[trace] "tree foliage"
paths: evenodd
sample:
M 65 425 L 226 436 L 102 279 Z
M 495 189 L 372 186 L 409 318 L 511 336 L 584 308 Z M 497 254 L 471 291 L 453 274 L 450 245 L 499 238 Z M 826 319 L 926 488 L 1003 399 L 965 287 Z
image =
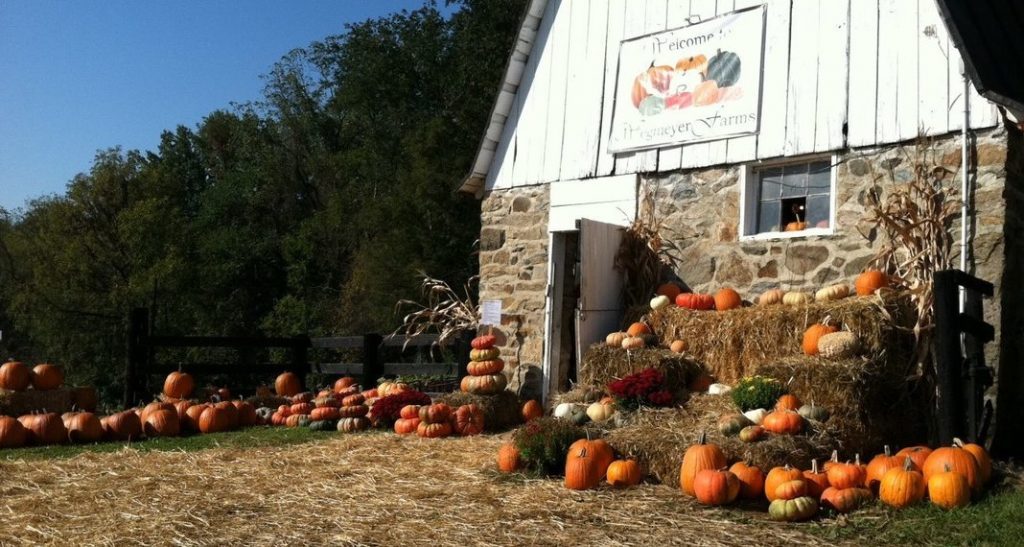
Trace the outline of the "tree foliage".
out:
M 65 365 L 71 382 L 96 384 L 110 401 L 117 394 L 124 361 L 126 318 L 131 307 L 144 306 L 156 310 L 155 329 L 168 334 L 238 335 L 253 334 L 280 335 L 392 331 L 401 320 L 394 313 L 395 301 L 418 296 L 420 270 L 461 285 L 477 269 L 473 246 L 479 230 L 479 203 L 455 194 L 455 184 L 468 172 L 526 1 L 460 0 L 447 18 L 434 5 L 347 26 L 344 32 L 290 52 L 268 71 L 263 100 L 209 113 L 197 127 L 165 131 L 155 152 L 125 151 L 115 147 L 98 154 L 88 172 L 75 176 L 64 194 L 39 198 L 14 213 L 0 210 L 0 352 L 29 361 L 49 360 Z

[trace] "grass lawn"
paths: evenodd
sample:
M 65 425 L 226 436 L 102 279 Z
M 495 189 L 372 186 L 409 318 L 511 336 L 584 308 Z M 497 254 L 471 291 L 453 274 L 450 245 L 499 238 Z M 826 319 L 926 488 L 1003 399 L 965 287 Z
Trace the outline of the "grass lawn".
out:
M 0 544 L 246 544 L 280 545 L 318 543 L 372 545 L 566 545 L 618 544 L 637 545 L 1024 545 L 1024 493 L 1017 474 L 1007 475 L 995 489 L 967 509 L 948 512 L 924 504 L 898 512 L 877 504 L 847 516 L 825 516 L 804 524 L 775 523 L 766 519 L 765 504 L 716 509 L 699 506 L 669 485 L 646 485 L 626 490 L 599 489 L 585 492 L 566 491 L 560 479 L 498 474 L 493 458 L 504 437 L 493 436 L 440 440 L 399 437 L 385 432 L 354 434 L 265 427 L 230 433 L 142 442 L 0 450 Z

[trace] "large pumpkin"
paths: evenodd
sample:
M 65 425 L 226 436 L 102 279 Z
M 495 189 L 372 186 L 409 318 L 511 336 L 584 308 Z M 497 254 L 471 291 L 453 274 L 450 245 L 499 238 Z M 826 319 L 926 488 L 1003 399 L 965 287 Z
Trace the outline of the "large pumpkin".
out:
M 567 455 L 565 470 L 565 487 L 574 490 L 584 490 L 596 487 L 599 483 L 603 475 L 600 470 L 600 463 L 591 450 L 584 446 L 573 450 L 571 447 Z
M 896 455 L 902 458 L 904 456 L 910 457 L 916 469 L 923 472 L 924 464 L 928 457 L 932 452 L 932 448 L 922 445 L 912 446 L 901 449 Z
M 238 419 L 238 425 L 241 427 L 250 427 L 256 425 L 258 420 L 256 413 L 256 409 L 252 404 L 245 401 L 236 400 L 230 402 L 236 408 Z
M 882 478 L 890 469 L 901 467 L 904 463 L 906 456 L 902 457 L 892 454 L 889 445 L 885 445 L 883 453 L 874 456 L 867 466 L 865 484 L 872 492 L 877 492 Z
M 805 330 L 802 343 L 802 348 L 805 355 L 811 356 L 818 355 L 819 351 L 818 346 L 818 342 L 821 337 L 827 334 L 838 332 L 838 327 L 832 325 L 818 324 L 813 324 Z
M 882 272 L 875 270 L 867 270 L 858 276 L 855 281 L 855 288 L 857 295 L 864 296 L 874 294 L 878 289 L 888 287 L 889 283 L 888 277 Z
M 485 422 L 485 418 L 482 410 L 475 404 L 463 405 L 456 409 L 453 414 L 453 428 L 454 432 L 461 436 L 468 436 L 477 435 L 483 432 Z
M 858 487 L 863 486 L 865 482 L 866 472 L 864 467 L 855 463 L 845 462 L 847 463 L 834 463 L 826 466 L 826 471 L 830 485 L 840 489 Z
M 761 425 L 767 431 L 778 434 L 785 434 L 792 435 L 802 433 L 805 424 L 804 420 L 798 413 L 791 410 L 776 410 L 766 415 Z
M 442 403 L 422 406 L 419 410 L 419 417 L 421 421 L 428 424 L 437 423 L 443 423 L 448 421 L 451 415 L 452 410 L 449 405 Z
M 12 417 L 0 415 L 0 448 L 17 448 L 23 446 L 27 440 L 27 432 L 21 422 Z
M 742 300 L 739 294 L 732 288 L 723 288 L 714 295 L 715 309 L 721 311 L 738 308 L 742 306 Z
M 640 467 L 636 460 L 632 459 L 626 459 L 622 460 L 615 460 L 609 465 L 606 474 L 607 483 L 614 488 L 630 487 L 639 484 L 642 477 L 642 472 Z
M 857 509 L 874 498 L 869 490 L 862 488 L 852 488 L 840 489 L 830 486 L 824 490 L 820 497 L 821 503 L 824 507 L 829 508 L 840 513 L 847 513 Z
M 193 405 L 186 409 L 184 415 L 179 415 L 181 430 L 187 433 L 196 433 L 200 432 L 200 419 L 204 411 L 213 405 L 206 403 Z
M 415 434 L 421 421 L 417 416 L 413 418 L 400 418 L 395 422 L 394 429 L 395 433 L 402 435 Z
M 143 424 L 143 428 L 146 436 L 151 438 L 160 437 L 171 437 L 178 436 L 180 432 L 180 425 L 178 416 L 175 410 L 160 409 L 150 413 Z
M 49 364 L 38 364 L 32 370 L 31 379 L 31 383 L 34 389 L 42 391 L 58 389 L 64 382 L 64 374 L 59 367 Z
M 720 448 L 712 444 L 706 444 L 706 435 L 702 432 L 697 443 L 688 448 L 684 454 L 680 471 L 680 486 L 685 495 L 695 497 L 694 481 L 698 472 L 708 469 L 715 470 L 726 467 L 726 459 Z
M 109 439 L 119 441 L 129 441 L 138 439 L 142 433 L 142 424 L 138 414 L 130 410 L 125 411 L 108 416 L 104 422 L 106 435 Z
M 23 391 L 29 387 L 31 380 L 31 370 L 23 363 L 15 361 L 9 361 L 0 366 L 0 388 L 15 391 Z
M 155 401 L 148 404 L 143 408 L 140 414 L 140 419 L 143 425 L 143 426 L 151 414 L 157 411 L 166 410 L 171 411 L 177 414 L 177 409 L 172 403 Z
M 735 500 L 741 490 L 741 484 L 737 476 L 727 470 L 704 469 L 697 473 L 694 480 L 694 490 L 697 501 L 702 504 L 715 506 L 728 504 Z
M 932 503 L 946 509 L 952 509 L 966 506 L 971 502 L 972 492 L 967 480 L 962 474 L 951 471 L 945 471 L 940 473 L 933 474 L 927 482 L 927 494 Z
M 913 469 L 913 465 L 910 459 L 906 458 L 903 466 L 890 469 L 883 475 L 879 485 L 879 499 L 884 503 L 896 508 L 903 508 L 922 500 L 926 492 L 926 483 L 920 472 Z
M 599 476 L 604 477 L 610 464 L 615 460 L 614 450 L 607 442 L 602 439 L 596 439 L 592 440 L 586 439 L 581 439 L 574 442 L 570 447 L 569 452 L 577 451 L 582 448 L 586 448 L 596 459 L 598 466 Z
M 40 413 L 36 414 L 25 415 L 18 418 L 27 433 L 26 438 L 27 444 L 36 445 L 44 445 L 63 444 L 67 439 L 67 431 L 60 416 L 55 413 Z
M 461 391 L 484 395 L 489 394 L 495 394 L 501 392 L 507 384 L 507 380 L 503 373 L 481 376 L 465 376 L 461 382 Z
M 980 493 L 982 485 L 978 463 L 974 456 L 969 452 L 958 446 L 948 446 L 936 449 L 928 456 L 922 468 L 925 482 L 929 481 L 932 476 L 943 472 L 950 471 L 962 474 L 967 480 L 975 495 Z
M 442 438 L 450 436 L 452 431 L 451 423 L 447 421 L 438 423 L 429 423 L 421 421 L 417 428 L 417 435 L 426 438 Z
M 984 447 L 974 443 L 964 443 L 959 439 L 954 439 L 954 444 L 962 448 L 973 455 L 978 464 L 979 478 L 981 484 L 987 484 L 991 478 L 992 468 L 992 462 L 990 457 Z
M 636 76 L 631 93 L 631 98 L 635 108 L 639 108 L 641 103 L 646 98 L 653 93 L 664 93 L 668 90 L 675 68 L 671 66 L 665 65 L 656 66 L 652 64 L 648 69 Z
M 176 371 L 170 373 L 165 379 L 163 387 L 163 392 L 165 396 L 175 399 L 186 399 L 192 394 L 194 387 L 194 381 L 191 375 L 183 372 Z
M 212 405 L 202 410 L 198 422 L 198 427 L 199 431 L 205 434 L 227 431 L 230 429 L 230 417 L 225 409 Z
M 99 418 L 95 414 L 88 412 L 77 412 L 71 414 L 64 419 L 64 424 L 67 431 L 69 440 L 73 443 L 89 443 L 101 441 L 104 435 L 104 431 Z
M 291 372 L 286 372 L 279 375 L 275 380 L 275 390 L 278 396 L 289 397 L 296 395 L 302 391 L 302 386 L 301 381 L 297 375 Z

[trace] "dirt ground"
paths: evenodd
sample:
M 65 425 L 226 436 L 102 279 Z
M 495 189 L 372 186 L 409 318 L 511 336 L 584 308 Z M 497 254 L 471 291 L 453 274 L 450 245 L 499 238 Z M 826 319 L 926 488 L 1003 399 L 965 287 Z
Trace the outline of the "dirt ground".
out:
M 494 458 L 502 437 L 433 440 L 364 433 L 294 446 L 260 449 L 213 449 L 190 452 L 141 452 L 127 448 L 112 454 L 83 454 L 65 460 L 0 461 L 0 545 L 226 545 L 563 545 L 836 545 L 807 531 L 819 522 L 799 525 L 770 523 L 755 509 L 718 510 L 699 507 L 670 486 L 646 485 L 627 490 L 568 491 L 559 481 L 497 475 Z

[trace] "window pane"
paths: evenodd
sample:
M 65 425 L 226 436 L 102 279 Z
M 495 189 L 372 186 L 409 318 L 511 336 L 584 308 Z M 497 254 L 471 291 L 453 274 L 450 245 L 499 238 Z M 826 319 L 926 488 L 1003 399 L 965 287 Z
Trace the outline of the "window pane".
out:
M 771 168 L 761 171 L 760 175 L 761 183 L 761 191 L 760 200 L 778 199 L 780 196 L 782 172 L 782 168 Z
M 782 196 L 783 198 L 804 196 L 806 194 L 807 164 L 799 164 L 788 166 L 784 170 Z
M 827 228 L 829 224 L 830 213 L 829 209 L 830 205 L 830 197 L 826 195 L 809 196 L 806 203 L 808 228 L 812 228 L 816 227 L 821 228 Z
M 780 231 L 779 225 L 781 217 L 780 210 L 780 201 L 766 201 L 759 204 L 758 224 L 757 233 Z
M 818 162 L 810 165 L 810 171 L 808 176 L 807 191 L 808 195 L 819 194 L 828 194 L 831 186 L 831 167 L 829 162 Z

